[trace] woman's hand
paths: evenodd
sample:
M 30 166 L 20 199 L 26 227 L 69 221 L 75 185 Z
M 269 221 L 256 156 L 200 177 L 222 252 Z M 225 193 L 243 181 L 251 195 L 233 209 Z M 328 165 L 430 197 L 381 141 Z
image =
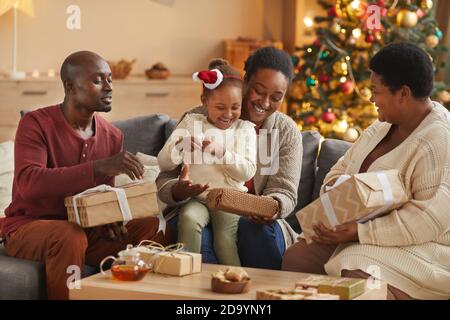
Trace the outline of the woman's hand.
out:
M 279 214 L 278 213 L 273 216 L 269 218 L 265 217 L 257 216 L 250 216 L 249 219 L 253 222 L 257 224 L 263 224 L 268 225 L 274 223 L 277 219 Z
M 210 187 L 206 184 L 193 184 L 189 177 L 189 164 L 184 164 L 181 171 L 179 179 L 177 183 L 173 185 L 172 190 L 172 196 L 175 201 L 179 202 L 198 195 L 205 191 Z
M 271 217 L 252 216 L 249 217 L 249 219 L 253 222 L 257 224 L 262 224 L 269 225 L 273 223 L 279 218 L 280 214 L 279 210 L 280 206 L 280 205 L 277 199 L 278 207 L 278 209 L 276 214 L 275 214 Z
M 317 235 L 312 237 L 312 241 L 322 244 L 337 244 L 351 242 L 359 242 L 358 234 L 358 230 L 357 223 L 355 222 L 346 223 L 338 226 L 332 229 L 330 229 L 323 225 L 324 224 L 320 222 L 312 227 Z

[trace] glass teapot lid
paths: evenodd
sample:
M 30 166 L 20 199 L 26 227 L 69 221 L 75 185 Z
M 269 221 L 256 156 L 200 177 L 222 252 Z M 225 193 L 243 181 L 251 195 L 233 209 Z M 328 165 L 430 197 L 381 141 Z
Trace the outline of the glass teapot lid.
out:
M 120 251 L 118 254 L 119 258 L 127 259 L 138 258 L 140 257 L 140 253 L 136 251 L 132 244 L 128 244 L 125 250 Z

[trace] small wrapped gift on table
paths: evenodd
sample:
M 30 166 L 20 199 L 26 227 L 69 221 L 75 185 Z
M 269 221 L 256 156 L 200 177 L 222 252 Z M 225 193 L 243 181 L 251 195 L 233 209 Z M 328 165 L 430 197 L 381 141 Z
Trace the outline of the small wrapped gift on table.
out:
M 243 216 L 258 216 L 272 218 L 278 211 L 278 202 L 270 196 L 258 196 L 233 189 L 223 188 L 215 188 L 208 192 L 207 199 L 207 205 L 209 209 L 221 210 L 227 212 Z
M 166 247 L 154 242 L 145 240 L 134 249 L 139 252 L 143 261 L 152 265 L 153 272 L 158 273 L 176 276 L 182 276 L 201 272 L 202 268 L 202 254 L 184 251 L 182 245 L 178 244 Z M 147 246 L 143 245 L 145 242 L 152 243 Z
M 321 221 L 326 227 L 331 228 L 344 223 L 355 221 L 362 223 L 400 207 L 409 200 L 399 174 L 397 170 L 389 170 L 387 171 L 362 173 L 349 176 L 340 183 L 338 181 L 332 189 L 326 192 L 313 202 L 296 213 L 297 218 L 303 231 L 303 235 L 308 243 L 312 242 L 311 238 L 315 233 L 313 229 L 313 225 Z
M 353 299 L 357 297 L 365 292 L 366 284 L 366 280 L 363 279 L 349 278 L 331 277 L 329 276 L 315 275 L 301 280 L 296 283 L 296 288 L 304 290 L 310 288 L 316 288 L 319 294 L 325 294 L 338 295 L 341 300 L 349 300 Z
M 126 185 L 119 188 L 114 188 L 108 185 L 102 185 L 85 191 L 74 196 L 65 198 L 65 205 L 67 209 L 68 216 L 68 220 L 78 224 L 84 228 L 93 227 L 123 221 L 128 221 L 135 219 L 156 216 L 160 213 L 157 200 L 157 190 L 155 182 L 147 182 L 143 183 Z

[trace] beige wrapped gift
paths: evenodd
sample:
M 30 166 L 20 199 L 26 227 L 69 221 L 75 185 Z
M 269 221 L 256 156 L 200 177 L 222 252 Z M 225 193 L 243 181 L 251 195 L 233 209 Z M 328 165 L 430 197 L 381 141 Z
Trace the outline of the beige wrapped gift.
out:
M 387 171 L 362 173 L 353 175 L 343 182 L 327 192 L 310 204 L 296 213 L 296 215 L 301 227 L 307 243 L 312 243 L 311 237 L 315 234 L 313 229 L 313 225 L 321 221 L 325 226 L 330 228 L 347 222 L 356 221 L 362 223 L 395 209 L 400 207 L 409 200 L 399 174 L 397 170 L 389 170 Z
M 67 209 L 68 216 L 68 220 L 78 224 L 84 228 L 108 224 L 123 221 L 128 221 L 134 219 L 156 216 L 160 213 L 157 201 L 157 189 L 155 183 L 140 183 L 124 186 L 121 188 L 115 188 L 105 185 L 101 185 L 95 188 L 89 189 L 75 196 L 65 198 L 65 205 Z M 74 199 L 76 204 L 77 210 L 74 210 Z
M 151 248 L 143 246 L 139 246 L 134 249 L 140 253 L 141 258 L 147 263 L 152 265 L 153 272 L 158 273 L 176 276 L 182 276 L 201 272 L 202 268 L 202 254 L 178 250 L 170 251 L 163 251 L 158 248 Z
M 223 188 L 215 188 L 208 192 L 207 199 L 207 205 L 209 209 L 219 210 L 244 216 L 258 216 L 272 218 L 278 211 L 278 202 L 270 196 L 258 196 L 233 189 Z

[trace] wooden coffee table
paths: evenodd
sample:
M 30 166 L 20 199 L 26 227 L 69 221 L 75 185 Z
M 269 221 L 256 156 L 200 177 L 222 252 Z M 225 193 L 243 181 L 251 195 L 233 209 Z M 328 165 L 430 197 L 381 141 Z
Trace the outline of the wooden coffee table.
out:
M 242 294 L 220 294 L 211 291 L 211 274 L 219 269 L 225 269 L 227 266 L 210 264 L 202 264 L 202 272 L 181 277 L 163 275 L 159 274 L 151 273 L 141 280 L 136 282 L 128 282 L 113 280 L 110 273 L 104 275 L 100 273 L 86 278 L 82 279 L 80 289 L 76 289 L 70 290 L 70 299 L 99 300 L 105 299 L 136 300 L 146 299 L 153 300 L 256 300 L 256 290 L 287 288 L 293 288 L 295 283 L 299 280 L 310 276 L 310 274 L 284 271 L 249 268 L 244 268 L 252 279 L 252 288 L 248 293 Z M 362 295 L 356 298 L 359 300 L 385 300 L 387 295 L 387 284 L 382 282 L 379 288 L 375 289 L 369 289 Z

